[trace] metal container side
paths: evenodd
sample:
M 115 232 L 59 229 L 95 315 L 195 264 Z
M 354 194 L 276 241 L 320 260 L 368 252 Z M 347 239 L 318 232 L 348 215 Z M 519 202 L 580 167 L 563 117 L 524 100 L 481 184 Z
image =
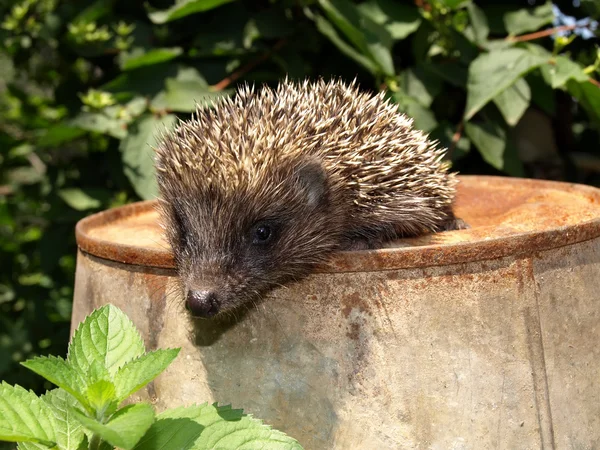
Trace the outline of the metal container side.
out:
M 185 313 L 171 254 L 162 239 L 152 201 L 136 204 L 97 214 L 81 221 L 76 230 L 79 248 L 72 327 L 96 307 L 109 302 L 121 307 L 140 329 L 148 347 L 183 347 L 176 362 L 139 396 L 150 399 L 160 408 L 207 401 L 234 404 L 296 437 L 307 449 L 486 448 L 594 448 L 600 445 L 600 307 L 600 190 L 580 185 L 494 177 L 461 177 L 456 213 L 472 225 L 471 229 L 403 240 L 381 250 L 339 253 L 306 280 L 272 292 L 264 302 L 235 320 L 192 321 Z

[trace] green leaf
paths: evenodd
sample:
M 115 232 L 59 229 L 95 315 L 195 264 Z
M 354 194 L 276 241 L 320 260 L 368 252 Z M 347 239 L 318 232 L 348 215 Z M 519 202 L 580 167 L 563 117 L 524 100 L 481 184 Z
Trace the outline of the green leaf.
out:
M 77 401 L 63 389 L 55 389 L 40 397 L 50 406 L 55 419 L 56 435 L 56 441 L 60 450 L 78 450 L 85 437 L 81 424 L 75 419 L 72 413 L 73 408 L 77 406 Z
M 393 60 L 390 49 L 391 45 L 383 41 L 377 37 L 371 34 L 367 35 L 367 44 L 371 55 L 380 68 L 382 73 L 389 76 L 393 76 L 395 72 Z
M 49 405 L 31 391 L 26 390 L 19 386 L 11 386 L 1 381 L 0 386 L 0 440 L 12 442 L 36 442 L 50 447 L 54 446 L 56 441 L 54 416 Z
M 97 208 L 101 206 L 101 201 L 92 197 L 82 190 L 78 188 L 68 188 L 66 189 L 62 189 L 58 191 L 58 196 L 73 209 L 80 211 Z
M 114 412 L 118 404 L 115 393 L 115 386 L 113 382 L 102 379 L 90 384 L 84 392 L 89 404 L 94 412 L 102 412 L 104 417 Z
M 376 73 L 382 73 L 392 77 L 395 72 L 391 53 L 392 39 L 387 31 L 367 16 L 362 14 L 360 10 L 349 0 L 319 0 L 319 3 L 329 19 L 348 39 L 360 53 L 367 57 L 377 65 L 378 69 Z
M 165 85 L 166 89 L 153 98 L 151 104 L 153 108 L 185 112 L 194 112 L 198 106 L 203 106 L 210 105 L 212 101 L 228 95 L 232 91 L 214 91 L 196 69 L 192 68 L 180 68 L 175 78 L 166 78 Z
M 474 32 L 476 42 L 482 44 L 487 40 L 489 33 L 489 28 L 486 16 L 482 9 L 472 2 L 467 5 L 467 9 L 472 27 Z
M 546 81 L 550 84 L 553 89 L 561 88 L 565 86 L 568 81 L 572 79 L 577 82 L 584 82 L 588 81 L 589 77 L 583 70 L 581 66 L 567 57 L 559 55 L 552 61 L 549 64 L 542 66 L 542 73 Z
M 403 40 L 418 29 L 422 21 L 422 19 L 416 6 L 402 3 L 391 0 L 370 0 L 356 6 L 362 15 L 366 16 L 379 25 L 384 27 L 390 35 L 393 40 Z
M 103 440 L 114 446 L 127 450 L 131 449 L 137 444 L 140 439 L 148 430 L 154 421 L 154 411 L 151 405 L 142 403 L 126 406 L 115 413 L 107 423 L 101 423 L 87 416 L 76 410 L 72 412 L 75 418 L 86 428 L 93 433 L 98 435 Z
M 89 408 L 89 403 L 84 393 L 86 386 L 86 381 L 83 374 L 71 368 L 67 361 L 59 357 L 52 356 L 34 357 L 33 358 L 21 363 L 25 367 L 46 379 L 57 386 L 63 389 L 77 399 L 84 407 Z
M 349 40 L 356 48 L 366 53 L 366 38 L 361 28 L 359 11 L 349 0 L 319 0 L 319 3 L 329 19 Z
M 145 351 L 144 345 L 138 331 L 128 317 L 119 309 L 111 305 L 106 305 L 91 313 L 79 326 L 75 332 L 69 346 L 67 361 L 73 369 L 77 370 L 87 378 L 103 370 L 113 375 L 126 363 L 142 355 Z
M 548 2 L 543 5 L 533 8 L 525 8 L 515 11 L 508 12 L 504 16 L 504 24 L 507 31 L 512 36 L 531 31 L 535 31 L 545 25 L 553 23 L 554 15 L 551 2 Z
M 171 450 L 188 450 L 194 446 L 197 439 L 205 428 L 200 424 L 189 418 L 163 418 L 155 421 L 148 431 L 140 440 L 134 449 Z
M 515 147 L 511 145 L 507 138 L 506 132 L 498 123 L 489 121 L 479 123 L 469 122 L 465 124 L 465 131 L 467 135 L 478 149 L 484 160 L 497 169 L 505 172 L 513 176 L 523 176 L 524 172 Z
M 102 91 L 110 92 L 119 95 L 134 95 L 151 96 L 155 95 L 163 89 L 165 80 L 167 78 L 176 76 L 179 70 L 181 70 L 181 66 L 172 62 L 168 62 L 151 66 L 143 66 L 138 69 L 136 69 L 122 73 L 108 83 L 101 86 Z
M 502 114 L 507 123 L 512 126 L 516 125 L 529 106 L 531 99 L 531 90 L 528 84 L 523 78 L 519 78 L 513 85 L 498 94 L 493 100 L 496 105 Z
M 123 400 L 147 384 L 168 367 L 168 366 L 176 357 L 181 349 L 160 349 L 153 352 L 149 352 L 135 360 L 128 363 L 124 366 L 115 374 L 114 381 L 116 388 L 116 397 L 119 402 Z
M 529 71 L 547 62 L 547 59 L 520 48 L 511 48 L 482 54 L 474 60 L 469 69 L 467 103 L 464 118 L 467 120 L 474 116 L 479 110 L 500 93 L 509 87 Z
M 71 21 L 74 23 L 78 23 L 83 22 L 88 23 L 97 21 L 111 12 L 112 0 L 96 0 L 90 4 L 86 8 L 81 10 L 77 16 Z
M 400 90 L 392 94 L 392 100 L 397 103 L 400 111 L 412 118 L 415 128 L 428 132 L 432 130 L 437 126 L 437 122 L 433 113 L 430 109 L 424 106 L 416 99 L 404 93 L 404 92 Z
M 482 123 L 467 122 L 465 125 L 465 132 L 478 149 L 485 160 L 493 167 L 501 171 L 504 166 L 504 150 L 506 146 L 506 134 L 502 128 L 497 124 L 488 122 Z
M 477 47 L 465 34 L 461 33 L 451 27 L 448 31 L 448 36 L 453 46 L 458 54 L 459 62 L 463 64 L 463 66 L 469 66 L 477 56 L 478 57 L 481 53 Z
M 65 124 L 58 124 L 47 129 L 37 142 L 40 147 L 57 147 L 80 137 L 85 134 L 85 130 Z
M 580 83 L 570 80 L 567 84 L 568 92 L 576 98 L 592 118 L 598 123 L 600 122 L 600 88 L 588 81 Z
M 148 106 L 148 102 L 146 98 L 139 96 L 132 98 L 128 103 L 125 104 L 125 108 L 128 114 L 129 114 L 133 117 L 137 117 L 146 111 Z
M 527 75 L 526 78 L 531 90 L 531 103 L 535 105 L 551 117 L 554 117 L 556 112 L 556 101 L 554 93 L 551 87 L 545 81 L 540 71 L 534 71 Z
M 462 88 L 466 88 L 467 85 L 468 73 L 466 68 L 456 62 L 448 62 L 444 63 L 427 63 L 423 64 L 424 69 L 433 73 L 454 86 Z
M 472 1 L 473 0 L 440 0 L 440 3 L 446 6 L 451 9 L 458 9 L 464 6 Z
M 109 135 L 118 139 L 124 138 L 127 134 L 127 122 L 121 119 L 109 116 L 104 112 L 82 112 L 68 123 L 72 127 L 73 127 Z
M 351 58 L 373 74 L 377 74 L 379 70 L 376 64 L 368 58 L 364 56 L 341 38 L 331 23 L 321 16 L 317 15 L 315 17 L 315 22 L 317 29 L 333 43 L 342 53 Z
M 166 411 L 159 415 L 157 421 L 153 424 L 148 433 L 139 443 L 135 450 L 183 448 L 196 450 L 218 448 L 277 450 L 298 450 L 303 449 L 296 440 L 284 434 L 265 425 L 260 421 L 231 408 L 231 406 L 220 406 L 205 404 L 175 409 Z M 169 442 L 163 432 L 170 431 L 168 426 L 173 424 L 173 419 L 191 419 L 202 428 L 200 436 L 190 445 L 185 441 L 181 447 L 175 446 L 171 447 Z M 163 445 L 158 445 L 154 439 L 158 439 Z M 183 427 L 183 422 L 177 425 Z
M 419 103 L 428 108 L 430 107 L 435 97 L 441 92 L 442 84 L 439 77 L 434 76 L 431 72 L 426 70 L 421 67 L 414 67 L 404 70 L 400 75 L 399 80 L 402 90 L 409 96 L 417 100 Z
M 504 166 L 504 153 L 506 142 L 506 135 L 504 131 L 498 124 L 489 122 L 480 123 L 469 122 L 465 124 L 465 131 L 467 135 L 478 149 L 485 161 L 497 169 L 502 170 Z
M 525 42 L 523 45 L 525 49 L 534 54 L 545 58 L 548 62 L 552 61 L 553 54 L 541 45 L 533 43 L 534 42 Z
M 175 47 L 171 48 L 156 48 L 146 51 L 141 48 L 136 48 L 122 57 L 121 64 L 121 68 L 125 71 L 161 63 L 174 59 L 183 53 L 183 50 L 179 47 Z
M 157 24 L 161 24 L 185 17 L 189 15 L 210 10 L 224 4 L 231 2 L 232 0 L 182 0 L 175 3 L 175 5 L 166 10 L 150 12 L 148 15 L 151 21 Z
M 152 199 L 156 197 L 158 193 L 155 177 L 155 173 L 152 148 L 157 145 L 158 133 L 162 130 L 169 129 L 173 127 L 177 120 L 176 116 L 170 114 L 159 118 L 153 115 L 147 115 L 143 116 L 135 123 L 127 137 L 121 141 L 119 148 L 124 166 L 124 170 L 125 174 L 130 181 L 137 194 L 144 199 Z M 140 357 L 141 353 L 135 356 Z
M 496 39 L 494 40 L 490 40 L 485 42 L 481 44 L 482 47 L 491 52 L 511 48 L 514 46 L 514 43 L 508 40 L 504 39 Z

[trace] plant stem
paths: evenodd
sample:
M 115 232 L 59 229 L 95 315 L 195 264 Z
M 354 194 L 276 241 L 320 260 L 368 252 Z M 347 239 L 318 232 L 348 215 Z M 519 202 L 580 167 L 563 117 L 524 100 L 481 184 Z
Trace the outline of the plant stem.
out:
M 89 450 L 97 450 L 100 448 L 101 440 L 98 434 L 93 434 L 89 444 Z
M 580 25 L 575 24 L 571 25 L 565 25 L 532 33 L 527 34 L 519 36 L 509 36 L 504 40 L 515 42 L 523 42 L 533 40 L 552 35 L 559 32 L 564 31 L 574 30 L 576 28 L 585 28 L 585 25 Z

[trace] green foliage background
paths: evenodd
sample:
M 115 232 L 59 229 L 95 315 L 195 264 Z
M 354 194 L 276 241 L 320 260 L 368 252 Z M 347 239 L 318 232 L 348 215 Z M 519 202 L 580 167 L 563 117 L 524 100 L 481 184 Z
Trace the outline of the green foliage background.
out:
M 155 195 L 151 147 L 156 129 L 173 125 L 177 117 L 187 118 L 196 106 L 231 92 L 239 82 L 274 83 L 283 78 L 328 77 L 357 78 L 363 89 L 384 90 L 400 108 L 415 119 L 415 124 L 449 147 L 455 168 L 464 173 L 552 176 L 579 182 L 598 183 L 593 167 L 597 167 L 600 94 L 597 80 L 599 61 L 594 39 L 584 40 L 574 34 L 557 38 L 554 31 L 541 35 L 530 34 L 553 26 L 554 15 L 551 3 L 518 1 L 498 2 L 459 0 L 404 1 L 384 0 L 252 0 L 113 1 L 5 0 L 0 8 L 0 379 L 37 389 L 44 387 L 16 363 L 35 354 L 65 354 L 67 344 L 76 255 L 74 227 L 77 220 L 93 212 Z M 551 121 L 559 151 L 559 172 L 539 170 L 545 163 L 524 161 L 514 129 L 527 108 L 535 108 Z M 600 0 L 581 0 L 581 7 L 560 4 L 566 13 L 597 19 L 600 12 Z M 594 29 L 590 22 L 582 22 L 578 28 Z

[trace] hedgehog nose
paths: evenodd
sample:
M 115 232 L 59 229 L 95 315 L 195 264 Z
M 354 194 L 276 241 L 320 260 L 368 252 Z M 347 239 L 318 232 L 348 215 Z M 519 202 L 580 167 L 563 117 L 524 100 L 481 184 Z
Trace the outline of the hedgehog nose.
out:
M 187 294 L 187 305 L 193 316 L 196 317 L 209 318 L 214 316 L 219 312 L 220 306 L 216 296 L 214 292 L 207 290 L 189 290 Z

